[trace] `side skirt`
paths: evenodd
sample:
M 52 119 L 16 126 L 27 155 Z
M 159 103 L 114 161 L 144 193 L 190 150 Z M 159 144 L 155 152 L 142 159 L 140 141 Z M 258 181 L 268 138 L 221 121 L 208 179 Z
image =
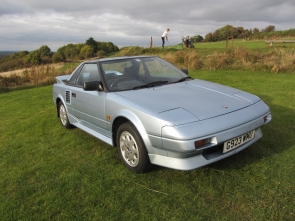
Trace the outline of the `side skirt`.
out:
M 68 114 L 68 117 L 71 124 L 80 129 L 86 132 L 103 141 L 112 146 L 113 146 L 112 135 L 112 134 L 110 131 L 106 130 L 88 122 L 83 121 L 79 120 L 71 115 L 72 114 Z

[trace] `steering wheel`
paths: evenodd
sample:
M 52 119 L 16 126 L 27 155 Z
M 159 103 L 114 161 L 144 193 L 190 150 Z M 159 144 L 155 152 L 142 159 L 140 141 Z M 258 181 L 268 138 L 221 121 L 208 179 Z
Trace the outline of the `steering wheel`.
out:
M 117 85 L 119 82 L 124 81 L 129 81 L 130 79 L 126 77 L 122 77 L 120 78 L 119 78 L 115 80 L 114 81 L 110 86 L 110 88 L 111 88 Z

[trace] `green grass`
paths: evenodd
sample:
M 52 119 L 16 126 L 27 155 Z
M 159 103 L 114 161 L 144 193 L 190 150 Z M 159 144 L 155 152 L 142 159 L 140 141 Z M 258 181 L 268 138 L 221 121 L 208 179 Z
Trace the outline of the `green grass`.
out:
M 248 41 L 238 40 L 236 38 L 232 44 L 232 40 L 228 40 L 228 48 L 232 48 L 232 46 L 236 47 L 241 46 L 251 49 L 265 48 L 267 46 L 264 41 Z M 219 41 L 219 42 L 201 43 L 199 43 L 195 44 L 195 48 L 201 48 L 220 49 L 225 49 L 226 47 L 226 41 Z
M 264 136 L 260 141 L 236 155 L 216 163 L 191 171 L 178 171 L 156 166 L 150 173 L 138 175 L 127 170 L 120 161 L 117 150 L 76 128 L 68 130 L 63 128 L 59 123 L 53 103 L 51 86 L 22 90 L 0 94 L 0 114 L 1 118 L 0 131 L 0 220 L 197 220 L 295 220 L 295 166 L 294 162 L 295 150 L 295 116 L 294 87 L 295 75 L 237 71 L 197 71 L 189 74 L 194 77 L 209 80 L 238 88 L 260 96 L 271 108 L 273 120 L 262 128 Z
M 232 39 L 228 40 L 228 48 L 237 47 L 244 47 L 250 49 L 265 49 L 265 50 L 278 47 L 289 48 L 294 48 L 295 44 L 293 43 L 274 43 L 272 47 L 270 47 L 269 44 L 265 44 L 265 40 L 247 40 L 235 39 L 232 43 Z M 196 43 L 194 45 L 196 49 L 200 49 L 203 50 L 205 49 L 210 50 L 210 49 L 215 51 L 219 49 L 226 49 L 226 41 L 220 41 L 216 42 L 212 42 Z M 167 49 L 172 48 L 181 48 L 182 46 L 176 45 L 171 46 L 166 44 L 167 48 Z M 183 45 L 183 49 L 184 47 L 185 49 L 185 45 Z

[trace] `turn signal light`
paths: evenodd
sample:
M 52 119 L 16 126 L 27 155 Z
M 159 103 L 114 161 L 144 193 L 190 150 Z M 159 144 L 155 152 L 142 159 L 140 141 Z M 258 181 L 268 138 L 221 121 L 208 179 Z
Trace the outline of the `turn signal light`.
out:
M 267 121 L 267 116 L 265 116 L 263 117 L 264 123 Z
M 207 144 L 208 143 L 208 139 L 205 139 L 201 140 L 195 141 L 195 147 L 196 149 L 201 147 Z

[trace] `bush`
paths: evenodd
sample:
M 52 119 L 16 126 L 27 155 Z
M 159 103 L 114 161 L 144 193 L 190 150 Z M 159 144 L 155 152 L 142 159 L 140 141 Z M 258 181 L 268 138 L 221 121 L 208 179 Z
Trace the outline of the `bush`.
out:
M 106 52 L 102 50 L 100 50 L 96 53 L 97 57 L 103 57 L 107 56 Z
M 47 85 L 53 84 L 55 81 L 55 77 L 59 75 L 62 75 L 61 71 L 56 70 L 54 66 L 52 65 L 37 65 L 29 69 L 25 69 L 20 75 L 12 74 L 8 77 L 4 77 L 0 76 L 0 91 L 9 91 L 9 89 L 14 88 L 20 88 L 36 86 Z M 73 67 L 68 71 L 70 72 L 75 68 Z
M 140 55 L 156 55 L 170 62 L 180 68 L 185 67 L 192 70 L 196 69 L 211 70 L 225 69 L 228 70 L 246 70 L 265 71 L 275 73 L 284 72 L 295 73 L 295 50 L 291 48 L 283 48 L 275 49 L 277 48 L 255 49 L 248 49 L 244 47 L 236 47 L 224 50 L 220 50 L 212 49 L 214 50 L 190 49 L 177 49 L 173 48 L 169 49 L 150 48 L 130 47 L 121 48 L 120 52 L 115 55 L 118 56 L 127 56 Z
M 15 58 L 17 59 L 9 60 L 5 62 L 0 63 L 0 72 L 4 72 L 12 70 L 20 69 L 25 67 L 25 64 L 22 58 Z
M 54 53 L 52 57 L 52 61 L 56 63 L 58 62 L 62 62 L 65 61 L 65 57 L 63 56 L 64 55 L 58 52 L 57 52 L 55 53 Z

